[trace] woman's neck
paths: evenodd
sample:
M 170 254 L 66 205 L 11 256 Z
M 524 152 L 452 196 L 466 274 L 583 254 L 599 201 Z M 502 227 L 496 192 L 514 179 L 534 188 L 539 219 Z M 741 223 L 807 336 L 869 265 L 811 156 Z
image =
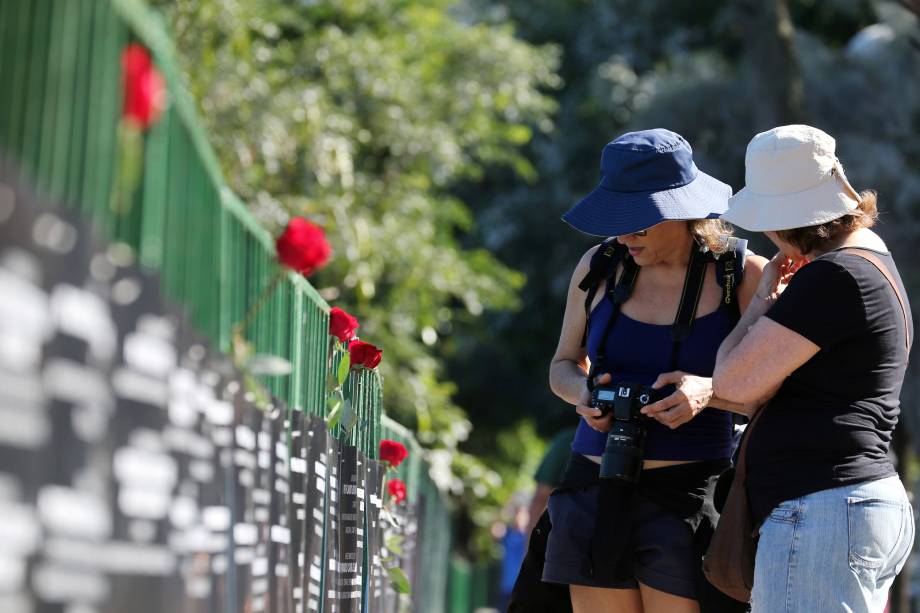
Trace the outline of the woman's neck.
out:
M 835 250 L 847 247 L 860 247 L 873 249 L 881 251 L 887 251 L 887 247 L 882 239 L 874 232 L 867 228 L 860 228 L 852 232 L 847 233 L 838 237 L 828 245 L 822 249 L 817 249 L 806 255 L 807 259 L 812 260 L 825 254 Z
M 691 235 L 687 235 L 685 239 L 675 242 L 674 246 L 666 252 L 656 265 L 666 268 L 673 268 L 686 269 L 689 264 L 690 258 L 691 247 L 694 243 L 694 239 Z

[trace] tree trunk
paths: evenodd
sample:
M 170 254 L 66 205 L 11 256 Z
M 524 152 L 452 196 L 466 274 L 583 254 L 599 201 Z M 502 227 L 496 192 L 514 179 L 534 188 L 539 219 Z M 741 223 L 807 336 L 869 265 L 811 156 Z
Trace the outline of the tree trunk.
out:
M 920 0 L 900 0 L 902 6 L 915 13 L 920 18 Z
M 751 80 L 749 89 L 754 113 L 755 129 L 761 131 L 780 125 L 805 122 L 804 87 L 795 47 L 795 29 L 785 0 L 735 0 L 744 27 L 748 68 L 747 72 Z

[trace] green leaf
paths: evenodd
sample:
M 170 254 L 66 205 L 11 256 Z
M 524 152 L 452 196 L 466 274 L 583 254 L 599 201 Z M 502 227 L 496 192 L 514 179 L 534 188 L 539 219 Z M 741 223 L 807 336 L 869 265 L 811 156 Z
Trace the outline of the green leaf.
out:
M 337 406 L 344 402 L 344 396 L 341 390 L 336 389 L 327 394 L 326 400 L 327 406 L 327 410 L 333 410 L 340 407 Z
M 245 391 L 253 396 L 254 404 L 263 410 L 270 405 L 271 401 L 270 395 L 266 390 L 253 375 L 246 373 L 243 379 Z
M 341 404 L 336 404 L 327 417 L 326 420 L 327 427 L 330 429 L 334 429 L 338 424 L 340 420 L 341 416 Z
M 348 376 L 350 370 L 351 364 L 350 359 L 350 355 L 346 353 L 343 355 L 338 367 L 337 377 L 339 386 L 343 385 Z
M 387 568 L 387 572 L 391 582 L 392 586 L 397 593 L 404 594 L 409 594 L 411 590 L 408 578 L 405 572 L 398 567 Z
M 402 555 L 402 548 L 401 546 L 404 540 L 404 537 L 397 535 L 392 535 L 387 537 L 385 541 L 385 546 L 387 550 L 398 556 Z
M 399 546 L 404 542 L 405 536 L 393 534 L 386 537 L 385 542 L 387 548 L 391 550 Z
M 125 214 L 129 212 L 132 206 L 135 191 L 139 185 L 143 172 L 144 144 L 142 131 L 131 121 L 122 121 L 118 127 L 119 161 L 111 203 L 112 209 L 116 214 Z
M 528 126 L 522 125 L 511 125 L 506 130 L 506 137 L 513 143 L 519 145 L 527 144 L 532 136 L 531 130 Z
M 394 514 L 385 506 L 380 510 L 380 517 L 381 521 L 385 522 L 392 526 L 397 527 L 401 526 L 401 520 Z
M 344 402 L 344 398 L 340 390 L 336 390 L 328 395 L 326 399 L 326 405 L 328 414 L 326 420 L 327 426 L 331 429 L 336 427 L 341 419 Z
M 346 399 L 344 403 L 344 408 L 342 414 L 342 426 L 346 431 L 350 431 L 358 421 L 358 417 L 353 405 L 351 399 Z
M 251 374 L 259 376 L 271 376 L 273 377 L 290 375 L 292 371 L 292 364 L 287 360 L 278 356 L 267 354 L 258 354 L 249 358 L 245 367 Z

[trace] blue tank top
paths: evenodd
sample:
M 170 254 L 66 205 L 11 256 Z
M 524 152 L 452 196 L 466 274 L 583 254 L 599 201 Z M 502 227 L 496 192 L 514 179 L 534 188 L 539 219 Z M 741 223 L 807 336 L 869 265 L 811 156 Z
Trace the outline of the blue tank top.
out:
M 613 381 L 627 381 L 650 385 L 662 373 L 671 371 L 672 342 L 670 325 L 658 325 L 639 322 L 620 312 L 609 334 L 606 354 Z M 645 460 L 713 460 L 729 458 L 731 454 L 733 425 L 731 413 L 718 409 L 706 408 L 690 421 L 673 430 L 654 420 L 646 420 L 647 436 L 645 450 Z M 720 309 L 712 313 L 695 319 L 689 338 L 681 344 L 677 362 L 677 369 L 694 375 L 712 377 L 718 347 L 734 326 L 729 316 Z M 588 325 L 587 354 L 593 363 L 606 325 L 612 312 L 612 304 L 606 294 L 590 314 Z M 573 452 L 589 455 L 602 455 L 606 442 L 606 434 L 595 431 L 581 418 L 572 446 Z M 666 392 L 671 393 L 675 387 L 671 386 Z

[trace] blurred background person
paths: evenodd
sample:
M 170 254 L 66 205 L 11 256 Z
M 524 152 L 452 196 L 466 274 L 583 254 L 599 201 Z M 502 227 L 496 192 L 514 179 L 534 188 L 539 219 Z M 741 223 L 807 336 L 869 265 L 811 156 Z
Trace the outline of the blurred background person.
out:
M 516 579 L 527 548 L 527 541 L 530 529 L 530 498 L 525 492 L 518 492 L 513 496 L 506 510 L 511 519 L 507 522 L 496 522 L 492 529 L 492 535 L 501 545 L 500 575 L 498 587 L 498 598 L 497 607 L 499 611 L 504 612 L 507 608 Z
M 571 454 L 571 445 L 577 428 L 572 427 L 565 429 L 552 438 L 534 475 L 535 485 L 535 490 L 529 505 L 529 519 L 526 533 L 530 533 L 545 510 L 551 493 L 560 484 Z

